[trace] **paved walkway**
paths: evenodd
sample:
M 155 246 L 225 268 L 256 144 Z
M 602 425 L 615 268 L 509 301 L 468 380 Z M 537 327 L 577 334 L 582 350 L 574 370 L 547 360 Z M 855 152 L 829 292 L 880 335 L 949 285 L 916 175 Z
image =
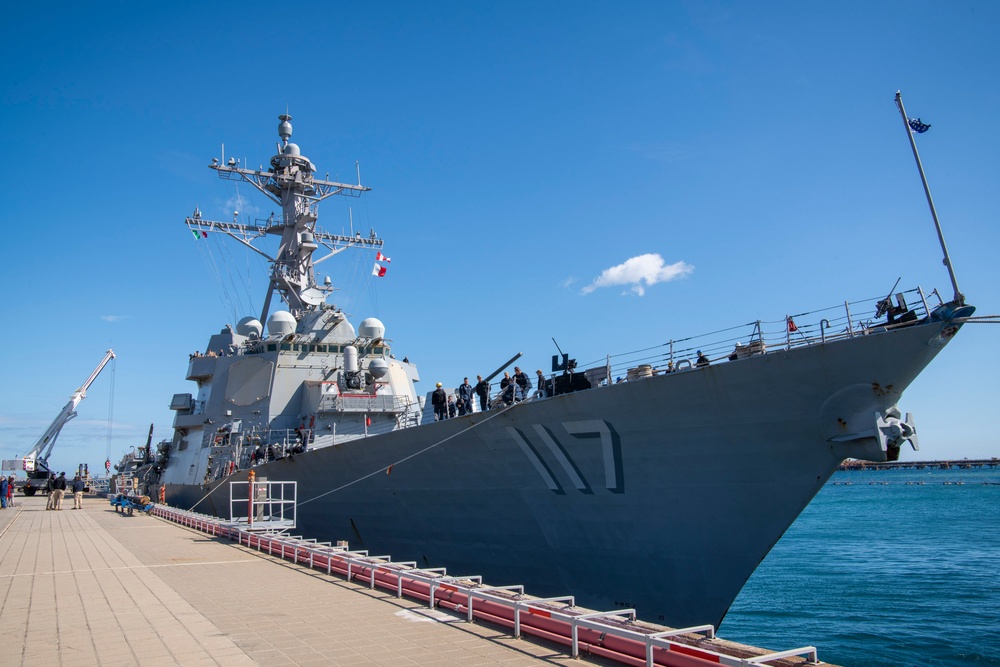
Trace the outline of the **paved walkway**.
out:
M 515 640 L 498 628 L 466 623 L 442 611 L 431 611 L 414 601 L 337 579 L 150 516 L 117 514 L 104 499 L 86 498 L 83 510 L 72 510 L 72 497 L 64 501 L 62 511 L 45 511 L 45 497 L 17 497 L 14 509 L 0 510 L 0 662 L 4 665 L 66 665 L 71 667 L 134 665 L 394 665 L 608 665 L 594 659 L 573 661 L 561 648 L 527 639 Z

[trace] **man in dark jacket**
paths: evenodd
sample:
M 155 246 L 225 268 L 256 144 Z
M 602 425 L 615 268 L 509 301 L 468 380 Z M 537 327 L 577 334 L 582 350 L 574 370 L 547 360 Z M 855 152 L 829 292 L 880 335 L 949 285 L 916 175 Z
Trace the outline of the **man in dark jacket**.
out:
M 528 390 L 532 387 L 529 377 L 519 367 L 515 367 L 515 372 L 514 379 L 521 391 L 522 396 L 528 396 Z
M 50 472 L 49 478 L 47 479 L 46 486 L 46 492 L 48 496 L 46 510 L 51 510 L 55 509 L 54 505 L 55 499 L 55 474 Z
M 85 483 L 81 477 L 77 474 L 72 483 L 72 489 L 74 496 L 74 505 L 73 509 L 82 509 L 82 499 L 85 487 Z
M 488 382 L 484 381 L 481 375 L 477 375 L 477 379 L 478 381 L 475 387 L 475 391 L 479 398 L 480 408 L 483 412 L 489 409 L 489 401 L 488 401 L 490 386 Z
M 463 415 L 472 412 L 472 404 L 473 388 L 467 377 L 466 377 L 458 389 L 458 394 L 460 398 L 459 415 Z
M 53 505 L 52 509 L 61 511 L 61 503 L 67 487 L 67 483 L 65 477 L 65 472 L 61 472 L 58 478 L 56 478 L 53 484 L 53 490 L 51 495 L 55 497 L 51 500 Z
M 447 404 L 447 395 L 442 387 L 442 383 L 438 382 L 435 390 L 432 394 L 432 404 L 434 409 L 435 421 L 447 419 L 447 413 L 448 409 Z

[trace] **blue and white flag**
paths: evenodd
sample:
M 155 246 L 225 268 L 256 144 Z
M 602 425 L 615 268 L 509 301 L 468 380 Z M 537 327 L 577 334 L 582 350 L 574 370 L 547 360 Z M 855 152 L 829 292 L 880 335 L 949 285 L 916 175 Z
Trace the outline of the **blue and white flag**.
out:
M 922 123 L 919 118 L 915 119 L 910 118 L 908 124 L 911 130 L 916 133 L 923 133 L 930 129 L 931 125 Z

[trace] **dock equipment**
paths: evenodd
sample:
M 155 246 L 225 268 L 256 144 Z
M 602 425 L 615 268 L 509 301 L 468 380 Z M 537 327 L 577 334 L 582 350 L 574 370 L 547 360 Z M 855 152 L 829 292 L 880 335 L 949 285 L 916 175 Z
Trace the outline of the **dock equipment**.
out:
M 115 353 L 109 348 L 101 361 L 82 385 L 73 393 L 68 402 L 35 443 L 31 450 L 23 458 L 23 466 L 27 476 L 27 480 L 22 490 L 26 496 L 33 496 L 38 490 L 43 489 L 51 474 L 48 464 L 48 460 L 59 434 L 66 423 L 77 416 L 76 408 L 85 397 L 87 390 L 95 380 L 110 360 L 115 359 Z

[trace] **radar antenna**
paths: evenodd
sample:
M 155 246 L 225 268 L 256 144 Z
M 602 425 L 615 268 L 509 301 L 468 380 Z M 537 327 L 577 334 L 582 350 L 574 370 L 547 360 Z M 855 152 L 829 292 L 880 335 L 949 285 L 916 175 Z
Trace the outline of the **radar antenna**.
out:
M 369 237 L 328 234 L 317 228 L 318 203 L 334 195 L 357 197 L 368 191 L 369 187 L 315 178 L 316 168 L 310 160 L 301 154 L 298 146 L 290 141 L 292 135 L 291 114 L 279 114 L 278 134 L 281 140 L 277 147 L 278 153 L 270 159 L 271 170 L 242 168 L 238 163 L 214 159 L 209 166 L 225 180 L 239 179 L 250 184 L 281 207 L 281 214 L 247 224 L 206 220 L 198 213 L 185 219 L 186 224 L 196 234 L 205 235 L 209 232 L 222 232 L 266 258 L 271 265 L 270 282 L 260 317 L 260 322 L 266 322 L 272 297 L 277 292 L 295 318 L 300 320 L 306 313 L 322 308 L 333 286 L 317 284 L 314 269 L 315 265 L 352 246 L 381 248 L 384 242 L 373 234 Z M 253 241 L 268 235 L 280 236 L 279 252 L 274 257 L 253 245 Z M 319 259 L 314 260 L 312 254 L 322 245 L 330 252 Z

